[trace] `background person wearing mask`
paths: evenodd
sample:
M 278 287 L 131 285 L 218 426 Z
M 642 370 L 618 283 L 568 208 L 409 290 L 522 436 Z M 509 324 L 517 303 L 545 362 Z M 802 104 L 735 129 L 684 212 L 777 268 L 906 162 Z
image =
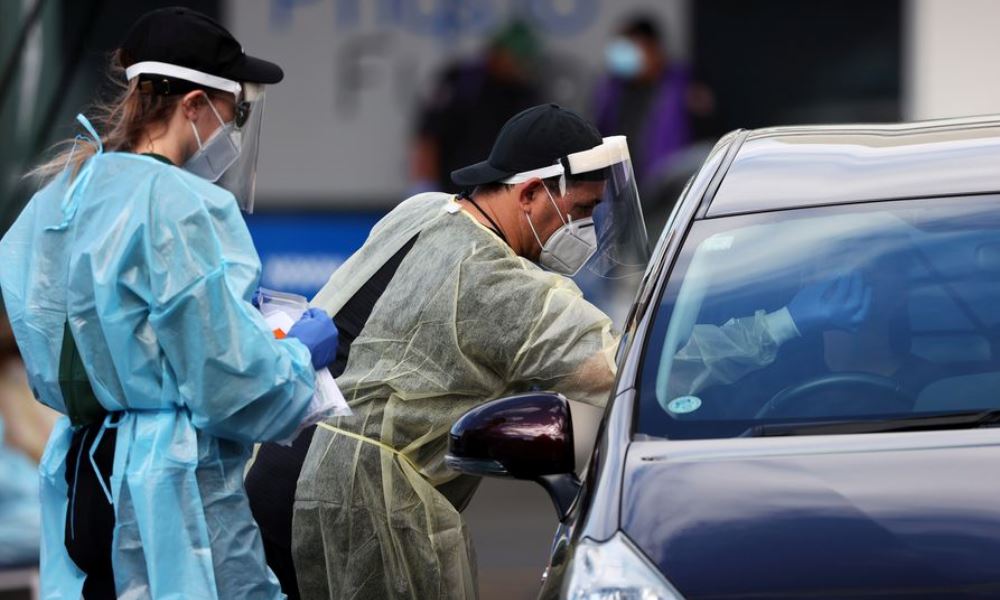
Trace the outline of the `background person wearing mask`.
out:
M 598 84 L 594 100 L 595 122 L 603 134 L 622 133 L 632 142 L 631 150 L 635 171 L 640 184 L 666 166 L 670 159 L 695 139 L 701 137 L 701 129 L 714 110 L 714 97 L 707 87 L 692 80 L 690 68 L 670 59 L 660 28 L 652 17 L 637 15 L 626 21 L 606 49 L 605 56 L 608 73 Z
M 8 444 L 5 436 L 9 434 L 6 419 L 0 415 L 0 573 L 7 569 L 37 566 L 40 546 L 40 512 L 38 504 L 38 472 L 35 463 L 18 449 Z
M 0 310 L 0 571 L 11 568 L 37 565 L 41 527 L 38 500 L 38 477 L 37 464 L 45 441 L 51 428 L 55 413 L 35 402 L 27 382 L 5 314 Z
M 278 583 L 268 569 L 243 490 L 242 475 L 253 441 L 291 439 L 299 427 L 325 415 L 314 406 L 314 367 L 326 365 L 336 344 L 336 330 L 324 314 L 309 313 L 279 342 L 250 302 L 261 268 L 239 209 L 251 207 L 264 86 L 283 79 L 279 66 L 245 55 L 239 43 L 221 26 L 197 12 L 174 7 L 148 13 L 135 24 L 112 61 L 119 96 L 97 121 L 103 136 L 82 115 L 77 118 L 91 135 L 35 171 L 50 180 L 32 199 L 0 243 L 4 264 L 0 279 L 8 313 L 36 398 L 64 414 L 54 429 L 40 467 L 43 532 L 41 577 L 43 597 L 280 598 Z
M 36 566 L 38 562 L 41 533 L 41 517 L 38 501 L 39 486 L 37 464 L 41 458 L 45 443 L 58 414 L 34 400 L 6 315 L 0 309 L 0 570 L 13 567 Z
M 424 104 L 419 110 L 411 155 L 411 178 L 414 191 L 444 190 L 457 191 L 450 179 L 450 172 L 464 165 L 467 156 L 486 156 L 502 125 L 516 113 L 537 103 L 540 95 L 532 66 L 538 57 L 540 44 L 535 34 L 526 23 L 515 21 L 498 30 L 489 41 L 481 57 L 447 67 L 440 76 Z
M 634 166 L 650 236 L 656 240 L 676 199 L 687 180 L 698 168 L 711 147 L 690 147 L 693 142 L 716 136 L 714 93 L 705 85 L 695 80 L 688 67 L 669 56 L 666 41 L 654 17 L 640 14 L 627 19 L 606 48 L 605 57 L 608 72 L 597 84 L 593 100 L 594 121 L 603 134 L 622 133 L 630 140 Z
M 41 459 L 48 438 L 59 414 L 37 401 L 32 394 L 25 369 L 7 316 L 0 306 L 0 416 L 9 425 L 4 433 L 4 444 L 19 451 L 37 464 Z
M 406 200 L 375 226 L 366 244 L 333 275 L 313 302 L 334 315 L 341 334 L 338 381 L 356 416 L 322 424 L 316 429 L 299 478 L 295 498 L 292 544 L 302 598 L 476 598 L 476 568 L 466 527 L 460 513 L 472 497 L 480 479 L 452 472 L 444 463 L 449 427 L 467 410 L 489 400 L 534 388 L 557 390 L 574 399 L 599 406 L 605 404 L 614 376 L 613 354 L 618 344 L 607 316 L 585 300 L 568 275 L 600 262 L 608 248 L 600 243 L 635 238 L 635 232 L 607 232 L 605 225 L 632 222 L 610 216 L 619 204 L 639 212 L 624 138 L 603 139 L 594 127 L 575 114 L 554 105 L 542 105 L 517 114 L 501 129 L 488 160 L 452 173 L 455 184 L 473 191 L 460 198 L 442 193 L 421 194 Z

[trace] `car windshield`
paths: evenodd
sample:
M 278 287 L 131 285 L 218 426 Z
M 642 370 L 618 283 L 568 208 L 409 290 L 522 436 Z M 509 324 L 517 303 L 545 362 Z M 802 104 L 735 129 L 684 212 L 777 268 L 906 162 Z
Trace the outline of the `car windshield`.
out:
M 860 421 L 1000 408 L 1000 205 L 996 196 L 874 203 L 785 211 L 703 220 L 694 224 L 672 269 L 645 346 L 640 383 L 638 433 L 667 438 L 736 437 L 759 425 L 836 421 Z

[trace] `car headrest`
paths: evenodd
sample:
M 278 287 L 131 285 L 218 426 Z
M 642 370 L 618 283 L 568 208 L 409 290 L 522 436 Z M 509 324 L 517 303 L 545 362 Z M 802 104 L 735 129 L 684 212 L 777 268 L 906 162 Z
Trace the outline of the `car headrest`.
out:
M 986 243 L 979 246 L 976 252 L 976 262 L 979 270 L 990 273 L 1000 273 L 1000 242 Z

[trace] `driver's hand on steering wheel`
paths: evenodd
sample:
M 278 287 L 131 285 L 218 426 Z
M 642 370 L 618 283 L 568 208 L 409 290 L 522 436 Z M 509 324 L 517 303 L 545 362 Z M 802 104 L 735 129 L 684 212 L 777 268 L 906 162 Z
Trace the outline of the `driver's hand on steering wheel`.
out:
M 798 292 L 789 303 L 787 308 L 800 334 L 837 329 L 855 332 L 867 317 L 872 299 L 872 288 L 864 282 L 859 273 L 849 275 L 807 285 Z

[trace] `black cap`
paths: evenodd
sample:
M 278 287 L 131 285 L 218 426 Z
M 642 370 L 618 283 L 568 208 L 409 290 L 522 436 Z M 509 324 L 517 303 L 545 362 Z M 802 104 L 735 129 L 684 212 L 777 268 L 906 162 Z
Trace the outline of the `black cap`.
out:
M 238 82 L 273 84 L 283 80 L 283 70 L 274 63 L 246 55 L 240 43 L 221 25 L 206 15 L 184 7 L 171 7 L 151 11 L 140 17 L 130 30 L 121 46 L 123 66 L 127 68 L 137 63 L 151 61 L 170 64 Z M 166 92 L 161 88 L 156 89 L 160 93 L 177 93 L 204 86 L 198 85 L 175 86 L 166 85 Z M 141 79 L 155 78 L 158 84 L 163 79 L 176 81 L 175 77 L 152 76 Z
M 487 160 L 452 172 L 451 179 L 457 185 L 469 187 L 500 181 L 517 173 L 541 168 L 552 165 L 571 154 L 593 148 L 601 144 L 603 139 L 596 127 L 575 113 L 554 104 L 545 104 L 526 109 L 508 120 L 501 129 Z

